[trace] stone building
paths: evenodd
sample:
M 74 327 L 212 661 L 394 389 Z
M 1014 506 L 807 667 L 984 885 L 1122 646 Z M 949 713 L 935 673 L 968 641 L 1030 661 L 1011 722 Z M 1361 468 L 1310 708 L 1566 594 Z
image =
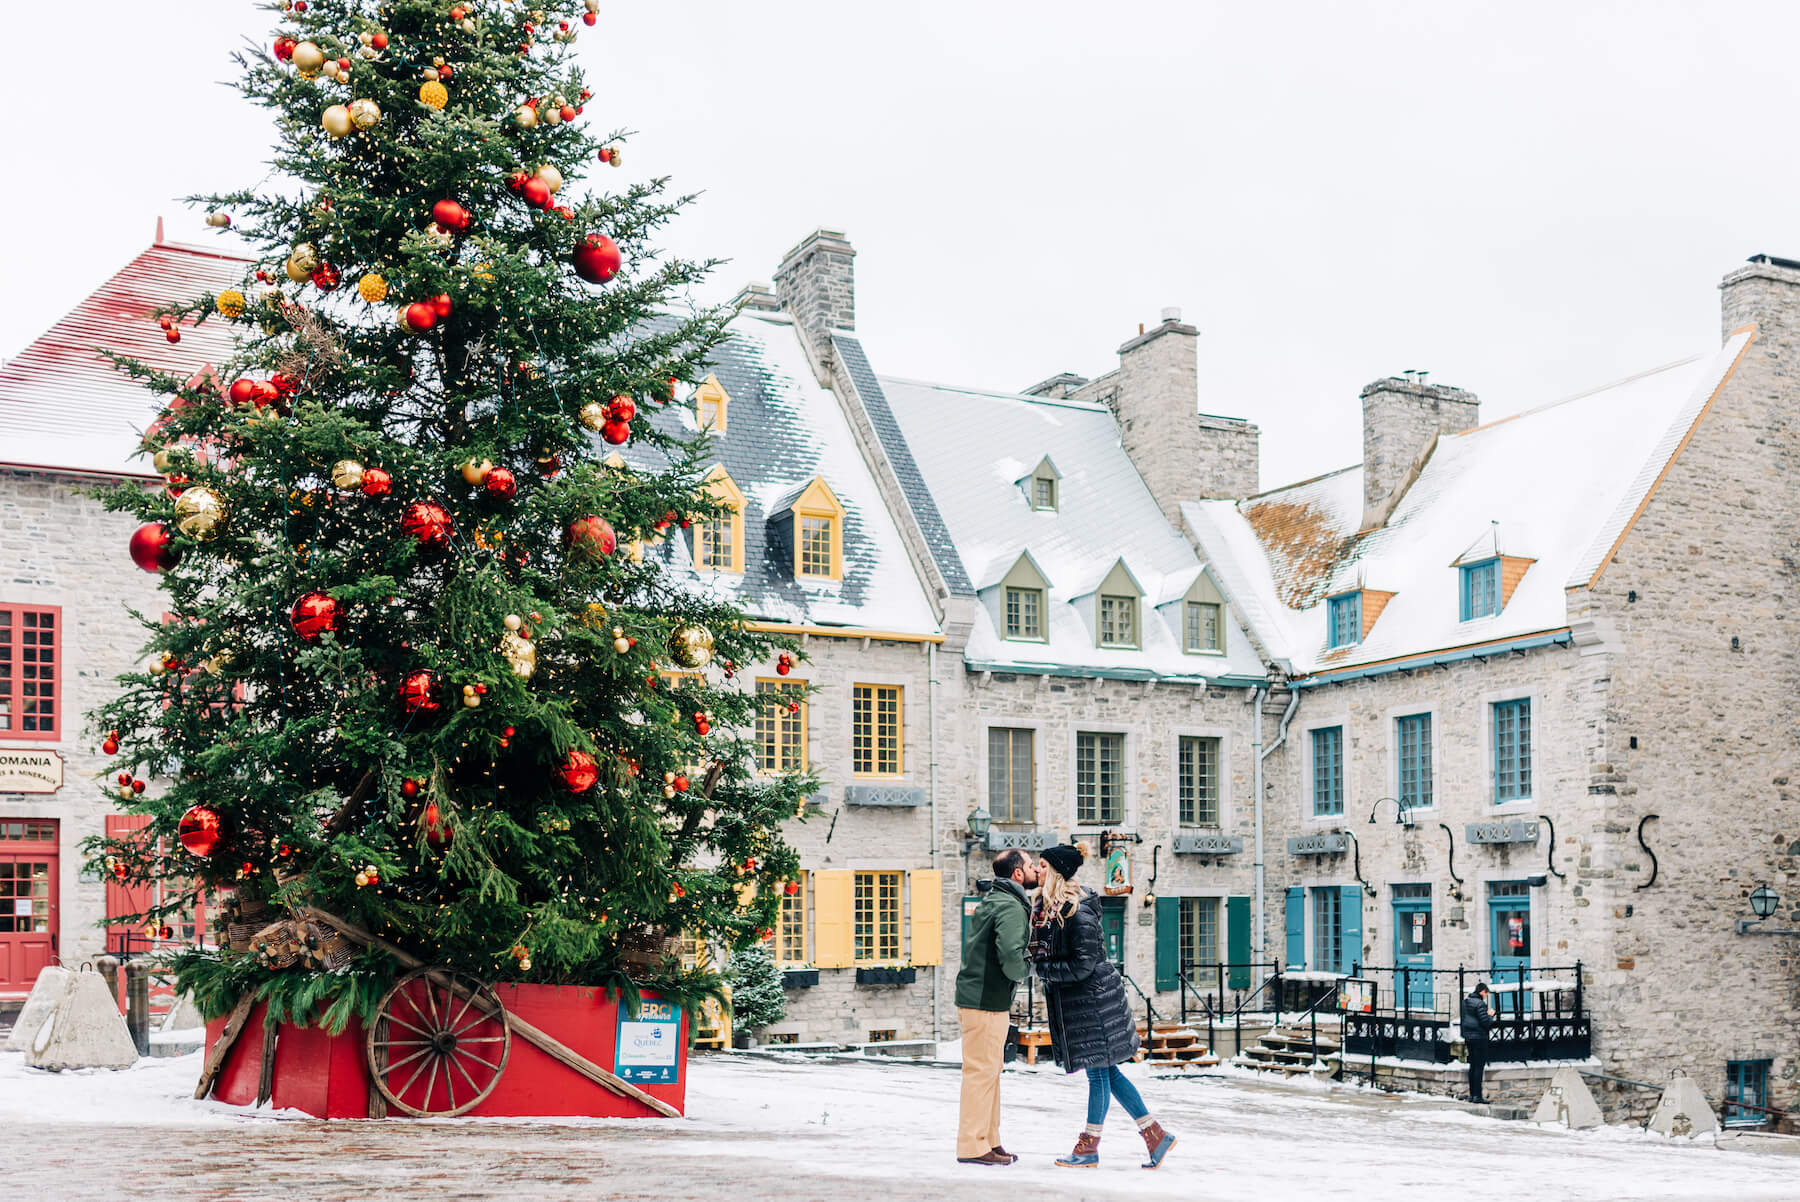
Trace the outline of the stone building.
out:
M 171 372 L 202 374 L 230 355 L 230 340 L 217 325 L 182 328 L 180 343 L 171 343 L 150 313 L 168 298 L 240 284 L 247 267 L 243 259 L 164 241 L 160 224 L 153 244 L 0 370 L 0 1006 L 25 995 L 40 968 L 57 959 L 71 963 L 139 936 L 104 919 L 143 909 L 142 901 L 82 873 L 81 840 L 139 823 L 115 812 L 116 784 L 99 778 L 107 759 L 86 727 L 85 714 L 112 696 L 114 676 L 139 660 L 145 638 L 126 610 L 158 613 L 156 580 L 135 568 L 125 552 L 133 524 L 129 515 L 107 514 L 87 490 L 120 479 L 162 484 L 146 460 L 135 457 L 139 437 L 157 412 L 151 394 L 113 370 L 93 349 L 109 346 Z M 189 937 L 205 915 L 191 915 L 183 924 Z
M 1364 462 L 1327 476 L 1237 500 L 1184 500 L 1187 530 L 1295 700 L 1269 780 L 1275 840 L 1270 852 L 1271 931 L 1286 967 L 1371 980 L 1401 1062 L 1446 1058 L 1458 991 L 1492 979 L 1501 1014 L 1545 1019 L 1529 1037 L 1566 1037 L 1561 1054 L 1590 1051 L 1609 1075 L 1655 1084 L 1677 1069 L 1695 1076 L 1712 1099 L 1746 1102 L 1727 1117 L 1762 1122 L 1757 1106 L 1791 1106 L 1800 1069 L 1785 1033 L 1795 1019 L 1791 940 L 1740 931 L 1755 885 L 1793 894 L 1789 784 L 1796 761 L 1796 660 L 1792 618 L 1796 516 L 1793 365 L 1800 314 L 1800 267 L 1760 257 L 1724 280 L 1725 338 L 1697 356 L 1483 426 L 1472 393 L 1392 378 L 1363 390 Z M 1609 1108 L 1641 1113 L 1655 1093 L 1609 1085 Z M 1449 1071 L 1414 1082 L 1444 1087 Z

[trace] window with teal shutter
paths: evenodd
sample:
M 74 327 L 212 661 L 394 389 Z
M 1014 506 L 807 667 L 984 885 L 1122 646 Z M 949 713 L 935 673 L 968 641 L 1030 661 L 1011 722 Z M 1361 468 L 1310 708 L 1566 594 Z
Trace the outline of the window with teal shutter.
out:
M 1305 943 L 1305 890 L 1301 887 L 1290 887 L 1285 894 L 1285 953 L 1286 967 L 1290 970 L 1303 970 L 1306 966 Z
M 1155 987 L 1159 992 L 1179 989 L 1180 956 L 1179 951 L 1180 899 L 1175 897 L 1157 897 L 1155 907 Z
M 1243 990 L 1250 987 L 1251 979 L 1250 963 L 1252 955 L 1251 900 L 1250 896 L 1232 896 L 1227 899 L 1227 961 L 1232 967 L 1228 971 L 1227 987 L 1233 990 Z

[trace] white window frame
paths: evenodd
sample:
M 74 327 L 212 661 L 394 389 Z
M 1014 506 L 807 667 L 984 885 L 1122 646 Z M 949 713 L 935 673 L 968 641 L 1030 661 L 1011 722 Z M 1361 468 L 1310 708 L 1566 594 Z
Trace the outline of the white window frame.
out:
M 1067 742 L 1064 758 L 1069 817 L 1069 826 L 1078 832 L 1095 832 L 1109 828 L 1134 829 L 1137 825 L 1138 792 L 1134 780 L 1138 755 L 1137 743 L 1144 737 L 1142 726 L 1122 723 L 1075 721 L 1066 724 Z M 1122 817 L 1117 821 L 1101 821 L 1083 822 L 1079 819 L 1079 805 L 1077 781 L 1078 737 L 1082 733 L 1117 734 L 1123 737 L 1121 762 Z M 1040 818 L 1039 826 L 1045 825 Z
M 1353 763 L 1353 727 L 1348 710 L 1318 715 L 1299 724 L 1300 755 L 1303 774 L 1299 782 L 1299 811 L 1303 823 L 1314 829 L 1336 828 L 1350 823 L 1357 801 Z M 1312 788 L 1314 761 L 1312 734 L 1315 730 L 1334 726 L 1342 728 L 1343 808 L 1339 815 L 1314 815 Z
M 1403 717 L 1429 715 L 1431 722 L 1432 806 L 1408 807 L 1408 814 L 1435 813 L 1440 810 L 1444 794 L 1445 764 L 1443 757 L 1443 737 L 1441 716 L 1436 705 L 1432 704 L 1405 704 L 1389 707 L 1385 714 L 1383 738 L 1386 746 L 1386 796 L 1398 799 L 1400 795 L 1400 773 L 1398 720 Z
M 1010 823 L 998 823 L 1008 829 L 1037 830 L 1053 824 L 1046 821 L 1045 815 L 1048 778 L 1046 774 L 1046 724 L 1039 720 L 984 714 L 979 716 L 978 761 L 978 779 L 980 783 L 980 804 L 983 809 L 988 809 L 988 787 L 991 760 L 988 731 L 993 728 L 1022 729 L 1032 731 L 1034 785 L 1033 806 L 1033 821 L 1028 827 Z
M 1543 787 L 1540 780 L 1539 730 L 1544 729 L 1543 697 L 1536 687 L 1527 685 L 1490 691 L 1480 695 L 1481 713 L 1480 779 L 1482 790 L 1482 810 L 1487 813 L 1503 815 L 1537 811 Z M 1495 703 L 1526 699 L 1530 704 L 1532 736 L 1531 743 L 1532 795 L 1499 803 L 1495 803 Z
M 1229 831 L 1234 828 L 1236 818 L 1233 787 L 1236 777 L 1233 767 L 1234 748 L 1231 729 L 1225 727 L 1205 726 L 1178 726 L 1170 729 L 1170 736 L 1165 755 L 1171 784 L 1167 820 L 1172 831 Z M 1219 820 L 1217 826 L 1183 826 L 1180 820 L 1180 740 L 1185 737 L 1211 738 L 1218 741 L 1219 781 Z

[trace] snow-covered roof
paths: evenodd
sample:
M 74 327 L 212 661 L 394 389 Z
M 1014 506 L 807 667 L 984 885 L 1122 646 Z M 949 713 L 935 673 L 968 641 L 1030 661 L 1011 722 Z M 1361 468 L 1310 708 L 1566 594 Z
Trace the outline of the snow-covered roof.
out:
M 171 344 L 151 314 L 159 306 L 242 285 L 253 261 L 218 251 L 163 242 L 159 239 L 0 369 L 0 465 L 135 476 L 152 474 L 148 462 L 136 456 L 142 432 L 154 421 L 164 399 L 114 368 L 95 348 L 105 348 L 136 358 L 156 368 L 190 378 L 223 364 L 233 353 L 234 334 L 230 324 L 217 320 L 181 327 L 181 342 Z
M 1262 678 L 1263 666 L 1245 634 L 1227 619 L 1225 654 L 1187 654 L 1181 649 L 1178 613 L 1157 610 L 1158 605 L 1181 599 L 1199 576 L 1201 565 L 1189 543 L 1170 525 L 1121 445 L 1116 421 L 1104 405 L 965 389 L 885 377 L 879 381 L 969 579 L 977 583 L 981 601 L 965 656 L 972 665 L 1002 669 L 1072 670 L 1169 679 Z M 1143 593 L 1141 648 L 1097 647 L 1091 595 L 1081 607 L 1071 602 L 1092 592 L 1121 561 Z M 999 583 L 1025 554 L 1049 584 L 1045 642 L 1001 638 Z M 1049 455 L 1061 476 L 1055 510 L 1035 510 L 1020 484 Z
M 1383 526 L 1359 533 L 1363 512 L 1363 472 L 1360 465 L 1246 499 L 1183 503 L 1182 512 L 1229 598 L 1236 602 L 1273 657 L 1288 662 L 1296 674 L 1326 672 L 1560 630 L 1569 624 L 1565 587 L 1586 587 L 1613 551 L 1669 462 L 1746 347 L 1751 335 L 1740 331 L 1717 350 L 1439 440 L 1435 450 Z M 1531 561 L 1499 614 L 1462 622 L 1459 564 L 1498 556 Z M 1361 588 L 1393 594 L 1360 644 L 1327 649 L 1327 597 Z
M 793 326 L 785 316 L 745 310 L 729 323 L 729 337 L 715 350 L 709 369 L 729 396 L 725 429 L 714 436 L 713 454 L 744 496 L 745 572 L 695 572 L 695 587 L 725 594 L 755 620 L 924 635 L 941 632 L 933 608 L 908 555 L 896 520 L 886 507 L 835 395 L 818 385 Z M 795 578 L 790 564 L 778 562 L 769 547 L 768 519 L 791 505 L 815 477 L 822 477 L 845 510 L 841 580 Z M 661 410 L 654 419 L 693 434 L 697 429 L 691 398 Z M 692 569 L 691 532 L 650 551 Z M 634 444 L 624 452 L 628 462 L 644 462 L 646 451 Z

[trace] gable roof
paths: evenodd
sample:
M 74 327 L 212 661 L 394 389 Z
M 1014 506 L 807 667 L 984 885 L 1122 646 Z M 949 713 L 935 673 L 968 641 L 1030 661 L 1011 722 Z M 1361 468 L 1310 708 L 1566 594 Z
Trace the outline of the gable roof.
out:
M 159 238 L 0 369 L 0 459 L 6 466 L 141 476 L 154 476 L 146 459 L 136 457 L 141 435 L 159 413 L 163 398 L 117 370 L 95 350 L 104 347 L 187 378 L 224 364 L 234 353 L 235 331 L 229 323 L 215 319 L 198 326 L 183 324 L 180 343 L 170 343 L 151 315 L 156 307 L 241 285 L 252 264 L 250 259 L 218 251 L 162 242 Z
M 985 586 L 964 657 L 972 667 L 1175 680 L 1262 680 L 1264 667 L 1244 633 L 1229 622 L 1225 655 L 1186 654 L 1164 615 L 1145 613 L 1141 648 L 1096 647 L 1091 615 L 1070 602 L 1091 591 L 1123 559 L 1147 598 L 1164 595 L 1175 576 L 1185 591 L 1199 565 L 1193 549 L 1164 516 L 1121 444 L 1116 420 L 1105 406 L 1078 401 L 997 393 L 884 377 L 879 384 L 950 535 L 958 573 Z M 993 588 L 1026 553 L 1050 584 L 1042 643 L 1003 639 Z M 1018 483 L 1048 456 L 1062 475 L 1058 510 L 1034 510 Z
M 744 496 L 744 571 L 694 573 L 693 588 L 727 595 L 755 621 L 935 636 L 941 629 L 903 542 L 898 522 L 885 505 L 836 397 L 818 385 L 792 323 L 782 315 L 744 310 L 734 317 L 708 366 L 730 398 L 729 428 L 711 440 L 713 456 Z M 844 510 L 841 579 L 794 578 L 789 560 L 771 553 L 769 519 L 791 507 L 817 479 L 823 477 Z M 659 427 L 691 435 L 697 432 L 692 404 L 674 404 L 656 409 L 650 417 Z M 644 553 L 692 569 L 690 531 L 680 531 Z M 636 441 L 622 449 L 629 464 L 660 464 L 659 454 Z
M 1226 589 L 1273 654 L 1303 676 L 1562 630 L 1569 622 L 1565 587 L 1587 586 L 1744 350 L 1750 334 L 1739 331 L 1715 353 L 1682 361 L 1461 433 L 1442 436 L 1432 457 L 1381 527 L 1361 533 L 1362 473 L 1361 465 L 1239 501 L 1185 502 L 1181 512 Z M 1491 536 L 1505 555 L 1533 560 L 1499 615 L 1460 622 L 1458 559 L 1476 542 Z M 1325 597 L 1361 587 L 1394 592 L 1365 641 L 1328 650 Z

